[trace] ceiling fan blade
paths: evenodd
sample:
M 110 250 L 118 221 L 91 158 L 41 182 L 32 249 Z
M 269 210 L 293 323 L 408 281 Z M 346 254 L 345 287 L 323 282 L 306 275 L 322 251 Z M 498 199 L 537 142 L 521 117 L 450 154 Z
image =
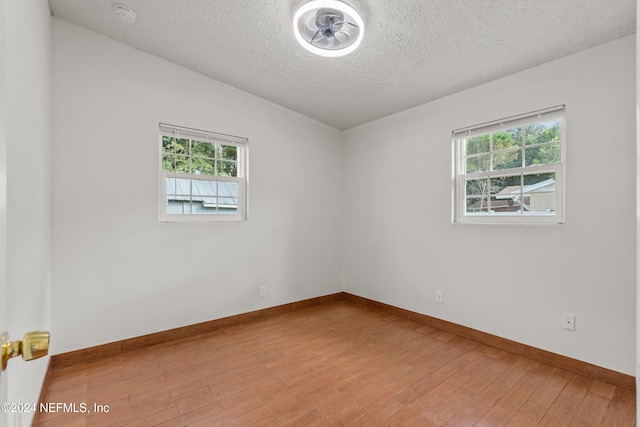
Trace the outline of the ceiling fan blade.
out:
M 343 31 L 339 31 L 334 34 L 334 38 L 339 42 L 342 44 L 342 43 L 346 43 L 351 39 L 351 35 L 347 32 Z
M 320 30 L 317 30 L 313 37 L 311 38 L 310 43 L 310 44 L 314 44 L 314 43 L 320 34 Z
M 341 30 L 345 24 L 345 21 L 339 20 L 341 21 L 337 21 L 332 24 L 331 27 L 334 32 L 337 32 Z
M 316 17 L 312 17 L 306 27 L 306 28 L 310 29 L 314 31 L 320 28 L 319 27 L 317 24 Z
M 334 38 L 330 38 L 326 37 L 322 37 L 317 39 L 313 46 L 315 46 L 323 48 L 327 48 L 332 46 L 334 42 Z

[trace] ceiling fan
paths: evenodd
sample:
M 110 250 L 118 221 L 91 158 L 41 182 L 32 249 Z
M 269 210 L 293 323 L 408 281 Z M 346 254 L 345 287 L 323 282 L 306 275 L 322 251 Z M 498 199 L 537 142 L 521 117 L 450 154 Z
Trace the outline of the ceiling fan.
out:
M 300 7 L 294 17 L 294 31 L 297 39 L 304 48 L 315 54 L 332 57 L 342 56 L 354 51 L 361 42 L 364 32 L 364 23 L 357 11 L 350 6 L 338 0 L 313 0 Z

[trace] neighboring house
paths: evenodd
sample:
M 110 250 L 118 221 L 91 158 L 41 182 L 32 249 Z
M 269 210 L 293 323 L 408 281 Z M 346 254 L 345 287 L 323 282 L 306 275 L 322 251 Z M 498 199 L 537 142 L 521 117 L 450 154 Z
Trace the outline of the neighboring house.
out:
M 167 214 L 237 214 L 238 186 L 235 182 L 200 180 L 176 179 L 170 178 L 166 180 L 167 206 Z M 192 212 L 190 209 L 190 182 L 193 187 Z
M 555 211 L 555 179 L 551 178 L 534 184 L 524 186 L 521 193 L 521 186 L 510 186 L 506 187 L 492 197 L 491 204 L 491 212 L 518 212 L 522 207 L 525 212 L 538 213 L 550 213 Z M 468 212 L 477 212 L 475 213 L 487 212 L 488 207 L 486 202 L 477 202 L 468 207 Z

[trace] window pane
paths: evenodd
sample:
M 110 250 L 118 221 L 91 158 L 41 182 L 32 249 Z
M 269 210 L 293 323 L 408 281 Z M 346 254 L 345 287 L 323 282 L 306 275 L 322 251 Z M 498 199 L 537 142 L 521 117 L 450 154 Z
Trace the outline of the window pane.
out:
M 197 174 L 211 175 L 215 175 L 215 160 L 211 159 L 197 158 L 195 157 L 191 159 L 192 165 L 192 173 Z
M 217 181 L 192 179 L 193 202 L 192 207 L 192 213 L 198 215 L 217 215 Z M 215 160 L 211 159 L 191 158 L 195 169 L 197 168 L 196 174 L 207 173 L 211 175 L 214 170 Z M 200 143 L 199 141 L 197 145 L 193 144 L 198 141 L 193 141 L 192 148 L 195 145 L 197 150 L 211 148 L 206 146 L 213 146 L 213 144 L 207 143 Z M 202 150 L 197 154 L 206 155 L 207 153 Z
M 479 196 L 484 196 L 488 195 L 489 185 L 488 179 L 484 178 L 483 179 L 467 180 L 465 186 L 466 190 L 465 195 L 468 196 L 478 195 Z
M 478 158 L 476 157 L 472 157 L 470 158 L 466 158 L 466 164 L 465 173 L 471 173 L 478 172 L 479 170 L 478 162 Z
M 177 156 L 173 156 L 169 154 L 162 156 L 162 168 L 168 171 L 185 172 L 189 173 L 189 160 L 187 157 Z
M 209 142 L 195 141 L 195 139 L 192 143 L 192 150 L 191 154 L 194 156 L 205 157 L 212 159 L 216 157 L 217 145 Z
M 218 214 L 237 214 L 238 210 L 237 206 L 238 202 L 238 198 L 222 198 L 222 197 L 218 199 Z
M 186 157 L 170 155 L 171 154 L 163 154 L 163 170 L 170 171 L 177 171 L 189 173 L 189 159 Z
M 470 157 L 466 159 L 466 173 L 471 173 L 485 171 L 489 171 L 489 155 L 481 155 L 483 156 Z
M 507 185 L 504 181 L 492 188 L 492 194 L 495 194 L 491 199 L 491 210 L 492 214 L 507 213 L 516 213 L 521 211 L 521 187 L 519 184 Z M 518 175 L 517 179 L 519 182 L 520 178 Z M 499 189 L 500 190 L 495 192 L 493 191 Z
M 561 162 L 561 151 L 560 144 L 548 144 L 540 146 L 525 149 L 525 165 L 528 166 L 542 164 L 555 164 Z
M 473 154 L 484 153 L 489 152 L 490 139 L 490 135 L 482 135 L 478 136 L 472 137 L 466 140 L 466 151 L 467 155 Z
M 505 131 L 497 132 L 492 134 L 492 150 L 494 151 L 511 148 L 520 147 L 522 144 L 522 128 L 514 128 Z
M 190 162 L 189 158 L 180 156 L 176 156 L 176 160 L 175 169 L 177 171 L 189 173 L 190 171 Z
M 513 176 L 507 176 L 501 177 L 491 178 L 491 194 L 496 194 L 500 193 L 505 194 L 504 192 L 512 192 L 516 190 L 520 192 L 520 182 L 521 180 L 520 175 L 515 175 Z
M 237 159 L 237 146 L 221 145 L 220 148 L 220 159 L 228 160 L 232 160 L 236 161 Z
M 174 155 L 164 154 L 163 152 L 162 161 L 162 169 L 166 171 L 175 171 L 175 165 L 176 161 Z
M 521 174 L 516 174 L 518 175 L 505 176 L 493 178 L 494 184 L 500 187 L 500 191 L 504 191 L 506 189 L 512 190 L 520 187 L 521 181 Z
M 202 197 L 197 196 L 210 196 L 214 197 L 217 195 L 216 186 L 216 181 L 200 180 L 192 180 L 192 188 L 194 200 L 198 200 L 203 201 Z
M 166 199 L 166 214 L 190 214 L 190 202 L 187 200 L 175 200 L 175 197 L 169 195 Z
M 207 215 L 216 214 L 216 207 L 215 203 L 213 204 L 204 203 L 203 201 L 199 200 L 194 200 L 191 209 L 191 213 L 195 215 Z
M 163 152 L 178 154 L 187 155 L 189 154 L 188 149 L 188 140 L 184 139 L 179 139 L 172 137 L 162 136 L 162 142 Z
M 511 168 L 517 168 L 522 166 L 521 149 L 517 149 L 504 152 L 494 153 L 493 156 L 493 170 L 499 170 Z
M 488 204 L 488 199 L 485 197 L 470 197 L 466 199 L 466 214 L 487 214 Z
M 171 143 L 172 143 L 173 138 L 166 136 L 162 136 L 162 146 L 163 152 L 169 152 L 173 153 L 175 151 L 174 148 Z
M 166 194 L 171 196 L 172 200 L 190 200 L 190 187 L 189 180 L 185 179 L 167 178 L 166 181 Z
M 524 183 L 525 187 L 532 185 L 537 184 L 543 181 L 552 181 L 555 183 L 555 172 L 547 172 L 549 173 L 531 174 L 527 174 L 523 176 Z M 526 194 L 526 188 L 525 191 Z
M 521 175 L 514 175 L 512 176 L 508 176 L 491 178 L 490 182 L 491 186 L 490 191 L 493 196 L 491 198 L 491 214 L 509 214 L 518 213 L 521 209 L 521 184 Z
M 228 161 L 224 161 L 218 160 L 217 163 L 217 175 L 222 176 L 230 176 L 237 177 L 237 162 Z
M 177 196 L 181 200 L 189 200 L 191 195 L 190 188 L 190 180 L 186 179 L 174 179 L 174 187 L 171 193 L 167 189 L 167 194 L 173 194 Z
M 555 141 L 560 141 L 560 120 L 550 120 L 552 121 L 542 122 L 531 125 L 525 127 L 525 141 L 526 145 L 537 144 Z
M 491 198 L 491 214 L 494 215 L 506 214 L 508 215 L 519 214 L 521 211 L 521 207 L 520 200 L 513 197 L 508 197 L 500 196 L 496 195 Z
M 191 205 L 190 184 L 188 179 L 166 178 L 166 210 L 167 214 L 190 214 Z
M 165 193 L 168 194 L 175 194 L 176 185 L 175 184 L 175 178 L 166 178 L 165 181 Z
M 163 151 L 169 153 L 174 153 L 179 154 L 188 155 L 188 140 L 184 139 L 179 139 L 172 137 L 162 136 L 162 141 Z
M 531 174 L 523 176 L 524 183 L 523 192 L 523 206 L 525 214 L 534 215 L 553 215 L 556 209 L 555 202 L 555 173 L 545 173 L 543 174 Z
M 229 197 L 238 198 L 238 183 L 234 182 L 218 182 L 218 189 L 219 197 Z

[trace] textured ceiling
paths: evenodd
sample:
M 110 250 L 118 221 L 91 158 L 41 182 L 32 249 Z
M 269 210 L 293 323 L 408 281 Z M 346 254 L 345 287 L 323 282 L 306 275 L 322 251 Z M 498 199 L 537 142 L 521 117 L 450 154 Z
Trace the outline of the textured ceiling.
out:
M 53 15 L 80 25 L 340 129 L 347 129 L 459 91 L 635 32 L 635 0 L 348 0 L 361 14 L 365 23 L 365 37 L 360 47 L 352 54 L 338 58 L 326 58 L 313 55 L 299 45 L 293 36 L 292 17 L 303 0 L 49 0 Z M 125 24 L 114 16 L 113 5 L 120 2 L 136 11 L 137 19 L 133 25 Z

